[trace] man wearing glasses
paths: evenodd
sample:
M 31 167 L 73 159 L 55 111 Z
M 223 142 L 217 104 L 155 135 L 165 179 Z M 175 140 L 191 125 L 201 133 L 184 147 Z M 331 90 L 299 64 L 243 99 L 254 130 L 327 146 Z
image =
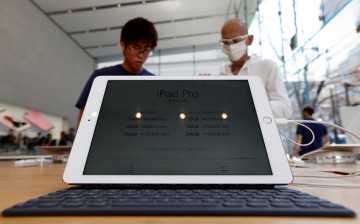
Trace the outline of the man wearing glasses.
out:
M 238 19 L 231 19 L 224 24 L 221 31 L 222 39 L 221 38 L 222 50 L 229 58 L 230 62 L 226 63 L 224 67 L 221 68 L 220 75 L 254 75 L 259 76 L 262 80 L 266 90 L 273 113 L 276 118 L 288 118 L 292 114 L 292 110 L 289 98 L 285 87 L 281 77 L 280 70 L 274 61 L 268 60 L 263 60 L 256 55 L 249 56 L 246 49 L 252 44 L 254 36 L 248 34 L 247 26 L 244 22 Z
M 157 45 L 158 34 L 153 23 L 144 18 L 139 17 L 128 21 L 122 29 L 121 33 L 120 42 L 119 44 L 121 48 L 124 55 L 124 61 L 120 64 L 113 66 L 95 70 L 88 80 L 75 106 L 80 109 L 78 119 L 78 123 L 80 122 L 89 93 L 94 79 L 98 76 L 121 75 L 144 75 L 148 76 L 153 74 L 146 70 L 143 66 L 149 56 L 152 54 L 153 50 Z

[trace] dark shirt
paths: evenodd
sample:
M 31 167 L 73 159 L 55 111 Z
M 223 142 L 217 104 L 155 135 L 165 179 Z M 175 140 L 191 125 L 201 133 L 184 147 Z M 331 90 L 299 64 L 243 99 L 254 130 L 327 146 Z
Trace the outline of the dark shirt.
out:
M 124 76 L 131 75 L 129 76 L 135 75 L 146 76 L 150 76 L 155 75 L 144 69 L 139 73 L 135 74 L 127 71 L 119 64 L 120 65 L 117 65 L 100 69 L 94 71 L 88 80 L 86 84 L 83 89 L 83 90 L 76 104 L 76 107 L 80 109 L 85 107 L 90 91 L 92 85 L 95 78 L 99 76 Z
M 323 137 L 327 135 L 328 134 L 326 126 L 322 125 L 323 124 L 309 123 L 302 123 L 311 129 L 314 133 L 315 137 L 314 141 L 311 145 L 307 146 L 301 146 L 299 153 L 301 155 L 302 155 L 320 148 L 323 146 Z M 302 144 L 304 144 L 309 143 L 312 139 L 312 135 L 310 131 L 306 128 L 302 126 L 298 125 L 296 131 L 296 135 L 301 135 L 302 137 Z M 315 120 L 313 119 L 304 119 L 307 120 Z
M 67 144 L 67 143 L 66 139 L 60 139 L 58 143 L 59 146 L 66 146 Z

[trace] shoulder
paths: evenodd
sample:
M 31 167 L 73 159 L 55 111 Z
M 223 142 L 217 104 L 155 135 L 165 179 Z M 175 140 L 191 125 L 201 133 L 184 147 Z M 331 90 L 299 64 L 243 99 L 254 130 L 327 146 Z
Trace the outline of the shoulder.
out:
M 154 74 L 153 74 L 146 69 L 144 68 L 141 72 L 134 74 L 136 73 L 132 73 L 126 70 L 119 64 L 118 65 L 107 67 L 100 69 L 99 69 L 94 72 L 96 75 L 97 76 L 110 76 L 115 75 L 120 76 L 133 75 L 150 76 L 154 76 Z
M 125 71 L 119 63 L 118 65 L 117 65 L 106 67 L 99 69 L 95 70 L 95 72 L 94 73 L 98 75 L 96 76 L 101 76 L 112 75 L 121 74 L 125 72 Z
M 258 57 L 256 58 L 251 59 L 250 65 L 252 71 L 265 79 L 272 79 L 277 77 L 280 78 L 280 69 L 276 62 L 270 59 L 262 59 Z
M 251 65 L 262 66 L 260 67 L 269 68 L 278 68 L 278 66 L 275 61 L 274 61 L 270 59 L 262 59 L 257 55 L 252 55 L 249 62 L 250 62 Z
M 304 127 L 300 125 L 297 125 L 296 128 L 296 133 L 297 135 L 301 135 L 303 131 Z
M 153 76 L 154 76 L 156 75 L 150 72 L 146 69 L 144 68 L 141 72 L 136 75 L 138 75 Z
M 278 68 L 278 66 L 275 61 L 274 61 L 270 59 L 265 59 L 263 60 L 262 61 L 262 65 L 270 68 Z
M 323 130 L 326 131 L 327 131 L 327 126 L 326 126 L 322 124 L 321 125 Z

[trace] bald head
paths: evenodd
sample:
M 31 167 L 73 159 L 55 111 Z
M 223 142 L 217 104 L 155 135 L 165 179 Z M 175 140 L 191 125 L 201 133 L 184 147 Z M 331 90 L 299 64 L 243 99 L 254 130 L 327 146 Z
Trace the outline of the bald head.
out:
M 229 39 L 238 36 L 246 35 L 248 32 L 247 27 L 245 22 L 239 19 L 235 18 L 227 21 L 223 26 L 221 30 L 222 38 L 225 39 Z

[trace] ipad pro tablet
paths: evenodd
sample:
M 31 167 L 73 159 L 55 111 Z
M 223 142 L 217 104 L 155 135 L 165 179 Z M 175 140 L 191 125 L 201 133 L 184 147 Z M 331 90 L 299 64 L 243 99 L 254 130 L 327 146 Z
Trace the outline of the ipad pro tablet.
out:
M 264 87 L 260 78 L 251 76 L 223 77 L 205 76 L 197 77 L 172 77 L 157 76 L 153 77 L 123 76 L 103 76 L 95 79 L 79 127 L 63 177 L 64 181 L 70 184 L 217 184 L 221 185 L 232 184 L 289 184 L 292 180 L 292 176 Z

